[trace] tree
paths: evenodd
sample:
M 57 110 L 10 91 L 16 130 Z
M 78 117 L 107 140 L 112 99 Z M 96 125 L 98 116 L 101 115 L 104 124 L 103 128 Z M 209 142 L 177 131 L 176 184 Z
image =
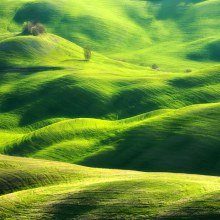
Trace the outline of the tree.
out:
M 37 22 L 32 22 L 28 21 L 30 22 L 25 22 L 23 27 L 22 34 L 25 35 L 29 35 L 38 36 L 38 35 L 46 33 L 46 31 L 45 27 L 41 24 Z
M 86 61 L 89 61 L 91 58 L 92 54 L 90 49 L 88 48 L 84 48 L 84 56 Z
M 153 64 L 152 67 L 152 69 L 157 70 L 159 70 L 160 69 L 158 65 L 157 64 Z
M 193 71 L 191 69 L 187 69 L 186 68 L 185 73 L 189 73 Z

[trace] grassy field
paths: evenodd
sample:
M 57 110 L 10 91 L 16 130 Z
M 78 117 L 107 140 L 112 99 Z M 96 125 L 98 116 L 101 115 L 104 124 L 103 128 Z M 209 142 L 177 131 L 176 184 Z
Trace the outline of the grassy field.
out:
M 220 38 L 219 34 L 220 26 L 219 16 L 220 0 L 150 0 L 146 1 L 120 0 L 83 0 L 79 1 L 67 0 L 54 1 L 50 0 L 0 0 L 0 219 L 158 219 L 172 219 L 215 220 L 220 219 L 220 164 L 219 160 L 220 150 Z M 24 21 L 39 20 L 47 29 L 47 33 L 37 36 L 24 36 L 20 33 Z M 92 60 L 86 61 L 84 57 L 84 47 L 89 47 L 92 51 Z M 159 69 L 151 69 L 152 64 L 157 64 Z
M 62 163 L 52 162 L 14 157 L 0 156 L 0 183 L 1 187 L 0 206 L 0 218 L 5 219 L 110 219 L 183 219 L 187 216 L 191 219 L 218 219 L 220 215 L 219 210 L 219 195 L 220 189 L 219 178 L 195 175 L 163 173 L 145 173 L 130 171 L 99 169 L 84 167 Z
M 214 65 L 220 61 L 219 32 L 220 22 L 218 18 L 220 2 L 216 0 L 175 0 L 175 3 L 171 0 L 158 1 L 106 0 L 101 1 L 95 0 L 92 2 L 88 0 L 78 1 L 74 1 L 64 0 L 55 2 L 51 0 L 44 1 L 38 0 L 30 0 L 14 1 L 2 0 L 0 4 L 0 13 L 1 17 L 0 26 L 3 37 L 16 32 L 20 31 L 23 22 L 29 20 L 37 20 L 42 22 L 47 26 L 48 31 L 63 37 L 84 47 L 89 46 L 94 50 L 118 60 L 122 60 L 136 64 L 149 66 L 156 62 L 163 69 L 167 71 L 182 71 L 185 69 L 196 69 Z
M 219 128 L 218 124 L 220 105 L 218 104 L 211 104 L 195 105 L 175 110 L 173 109 L 162 110 L 151 113 L 143 114 L 132 118 L 114 121 L 91 119 L 58 119 L 55 121 L 45 121 L 38 125 L 34 124 L 35 128 L 29 126 L 14 132 L 15 137 L 11 133 L 11 130 L 5 130 L 1 136 L 5 137 L 5 132 L 8 131 L 7 135 L 12 135 L 10 142 L 8 139 L 2 141 L 2 148 L 0 148 L 0 152 L 5 154 L 39 158 L 62 161 L 98 167 L 105 167 L 142 170 L 147 171 L 167 171 L 219 175 L 219 156 L 220 150 L 218 146 L 219 141 Z

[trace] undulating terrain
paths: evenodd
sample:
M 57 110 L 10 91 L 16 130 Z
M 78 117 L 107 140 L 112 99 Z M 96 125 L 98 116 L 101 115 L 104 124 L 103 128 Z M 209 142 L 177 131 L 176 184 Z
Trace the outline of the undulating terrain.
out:
M 220 0 L 57 0 L 0 0 L 0 219 L 147 219 L 190 219 L 215 220 L 220 219 L 220 130 Z M 36 36 L 22 34 L 23 23 L 29 21 L 40 22 L 48 32 Z M 89 48 L 92 52 L 92 58 L 88 62 L 84 56 L 84 48 Z

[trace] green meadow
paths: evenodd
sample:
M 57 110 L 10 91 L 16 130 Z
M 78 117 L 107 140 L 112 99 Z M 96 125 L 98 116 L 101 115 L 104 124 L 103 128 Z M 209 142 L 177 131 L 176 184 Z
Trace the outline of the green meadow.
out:
M 220 218 L 220 119 L 220 0 L 83 0 L 79 1 L 69 0 L 0 0 L 0 219 L 6 220 L 53 219 L 65 220 L 74 219 L 167 219 L 216 220 Z M 40 22 L 47 31 L 36 36 L 22 32 L 24 22 Z M 86 60 L 84 54 L 85 47 L 92 52 L 91 59 Z

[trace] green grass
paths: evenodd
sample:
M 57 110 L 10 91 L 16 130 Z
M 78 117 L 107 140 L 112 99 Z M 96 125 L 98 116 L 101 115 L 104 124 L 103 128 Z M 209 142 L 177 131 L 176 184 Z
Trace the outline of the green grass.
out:
M 220 100 L 220 75 L 219 0 L 159 0 L 155 1 L 107 0 L 56 1 L 48 0 L 1 0 L 0 7 L 0 219 L 201 219 L 212 220 L 220 218 L 219 196 L 220 148 L 220 128 L 219 124 Z M 48 33 L 37 37 L 20 35 L 23 21 L 37 19 L 46 26 Z M 84 61 L 83 47 L 90 47 L 92 51 L 92 59 L 88 62 Z M 149 68 L 154 63 L 160 66 L 160 71 Z M 193 70 L 186 74 L 185 69 Z
M 218 155 L 219 151 L 218 123 L 219 117 L 219 65 L 189 73 L 175 73 L 156 71 L 143 67 L 110 59 L 95 52 L 90 62 L 83 61 L 83 51 L 80 47 L 54 35 L 45 35 L 38 37 L 13 37 L 1 42 L 0 45 L 9 44 L 16 44 L 10 49 L 15 51 L 15 61 L 6 57 L 7 52 L 3 51 L 4 56 L 11 62 L 11 68 L 4 68 L 1 77 L 2 86 L 1 91 L 1 129 L 2 143 L 0 149 L 3 154 L 42 158 L 92 166 L 155 171 L 183 172 L 218 175 L 219 171 Z M 55 53 L 61 50 L 58 57 L 51 52 L 47 53 L 48 48 L 54 48 Z M 135 119 L 127 119 L 127 118 L 147 113 L 146 116 L 140 116 Z M 22 57 L 23 51 L 28 51 L 26 60 Z M 72 59 L 66 59 L 68 55 Z
M 29 36 L 22 36 L 12 37 L 7 39 L 0 42 L 0 51 L 1 49 L 0 58 L 1 62 L 5 64 L 6 67 L 14 66 L 15 67 L 23 67 L 28 66 L 29 68 L 39 66 L 56 66 L 57 63 L 61 62 L 65 62 L 65 60 L 83 60 L 83 53 L 82 48 L 67 41 L 62 38 L 52 35 L 43 35 L 39 37 Z
M 9 44 L 13 42 L 20 47 L 29 52 L 27 62 L 20 54 L 22 50 L 11 49 L 20 52 L 15 56 L 16 63 L 10 58 L 12 68 L 4 68 L 1 77 L 1 121 L 0 128 L 2 137 L 0 151 L 5 154 L 40 158 L 75 163 L 92 166 L 141 170 L 146 171 L 167 171 L 219 175 L 219 165 L 218 161 L 219 147 L 219 128 L 218 124 L 219 116 L 219 75 L 220 67 L 217 65 L 210 68 L 189 73 L 173 73 L 151 70 L 147 68 L 112 60 L 95 52 L 90 62 L 83 61 L 83 49 L 70 42 L 52 35 L 46 35 L 38 37 L 17 37 L 6 40 Z M 45 56 L 38 56 L 41 51 L 48 51 L 46 46 L 39 47 L 39 42 L 45 42 L 57 52 L 60 47 L 60 56 L 56 57 L 52 52 Z M 33 42 L 40 48 L 33 52 Z M 76 59 L 66 60 L 65 54 Z M 30 64 L 32 58 L 39 63 Z M 37 61 L 34 56 L 43 58 Z M 132 120 L 127 118 L 138 116 Z M 26 61 L 19 66 L 17 63 Z M 58 69 L 53 69 L 55 64 Z
M 51 0 L 44 1 L 40 0 L 24 0 L 17 2 L 13 1 L 13 4 L 8 4 L 8 0 L 2 0 L 0 4 L 0 9 L 1 21 L 0 25 L 2 34 L 12 34 L 21 30 L 22 22 L 29 20 L 39 20 L 47 26 L 48 31 L 63 37 L 84 47 L 89 46 L 94 50 L 118 60 L 123 60 L 141 65 L 149 66 L 156 62 L 163 70 L 182 71 L 185 69 L 199 69 L 213 65 L 219 61 L 219 24 L 218 14 L 219 2 L 215 0 L 196 1 L 190 0 L 181 1 L 177 0 L 174 2 L 170 0 L 160 1 L 143 1 L 105 0 L 101 2 L 96 0 L 92 4 L 89 0 L 77 1 L 73 1 L 65 0 L 61 2 L 55 2 Z
M 4 219 L 10 218 L 11 219 L 71 219 L 113 219 L 117 218 L 124 219 L 140 218 L 149 219 L 184 219 L 184 215 L 191 216 L 187 219 L 217 219 L 219 216 L 219 203 L 217 203 L 219 196 L 219 178 L 194 175 L 162 173 L 145 173 L 130 171 L 96 169 L 61 163 L 38 160 L 1 156 L 0 169 L 1 169 L 0 182 L 1 187 L 0 206 L 0 217 Z M 190 203 L 190 210 L 186 208 Z
M 113 121 L 90 119 L 64 119 L 60 121 L 49 124 L 45 122 L 45 126 L 28 131 L 27 127 L 23 128 L 23 135 L 20 137 L 15 136 L 14 140 L 3 142 L 1 152 L 10 155 L 17 155 L 69 162 L 92 166 L 142 170 L 147 171 L 165 171 L 219 175 L 219 164 L 218 160 L 219 150 L 219 129 L 218 125 L 220 104 L 211 104 L 195 105 L 176 110 L 170 109 L 151 114 L 147 113 L 133 118 L 123 120 Z

